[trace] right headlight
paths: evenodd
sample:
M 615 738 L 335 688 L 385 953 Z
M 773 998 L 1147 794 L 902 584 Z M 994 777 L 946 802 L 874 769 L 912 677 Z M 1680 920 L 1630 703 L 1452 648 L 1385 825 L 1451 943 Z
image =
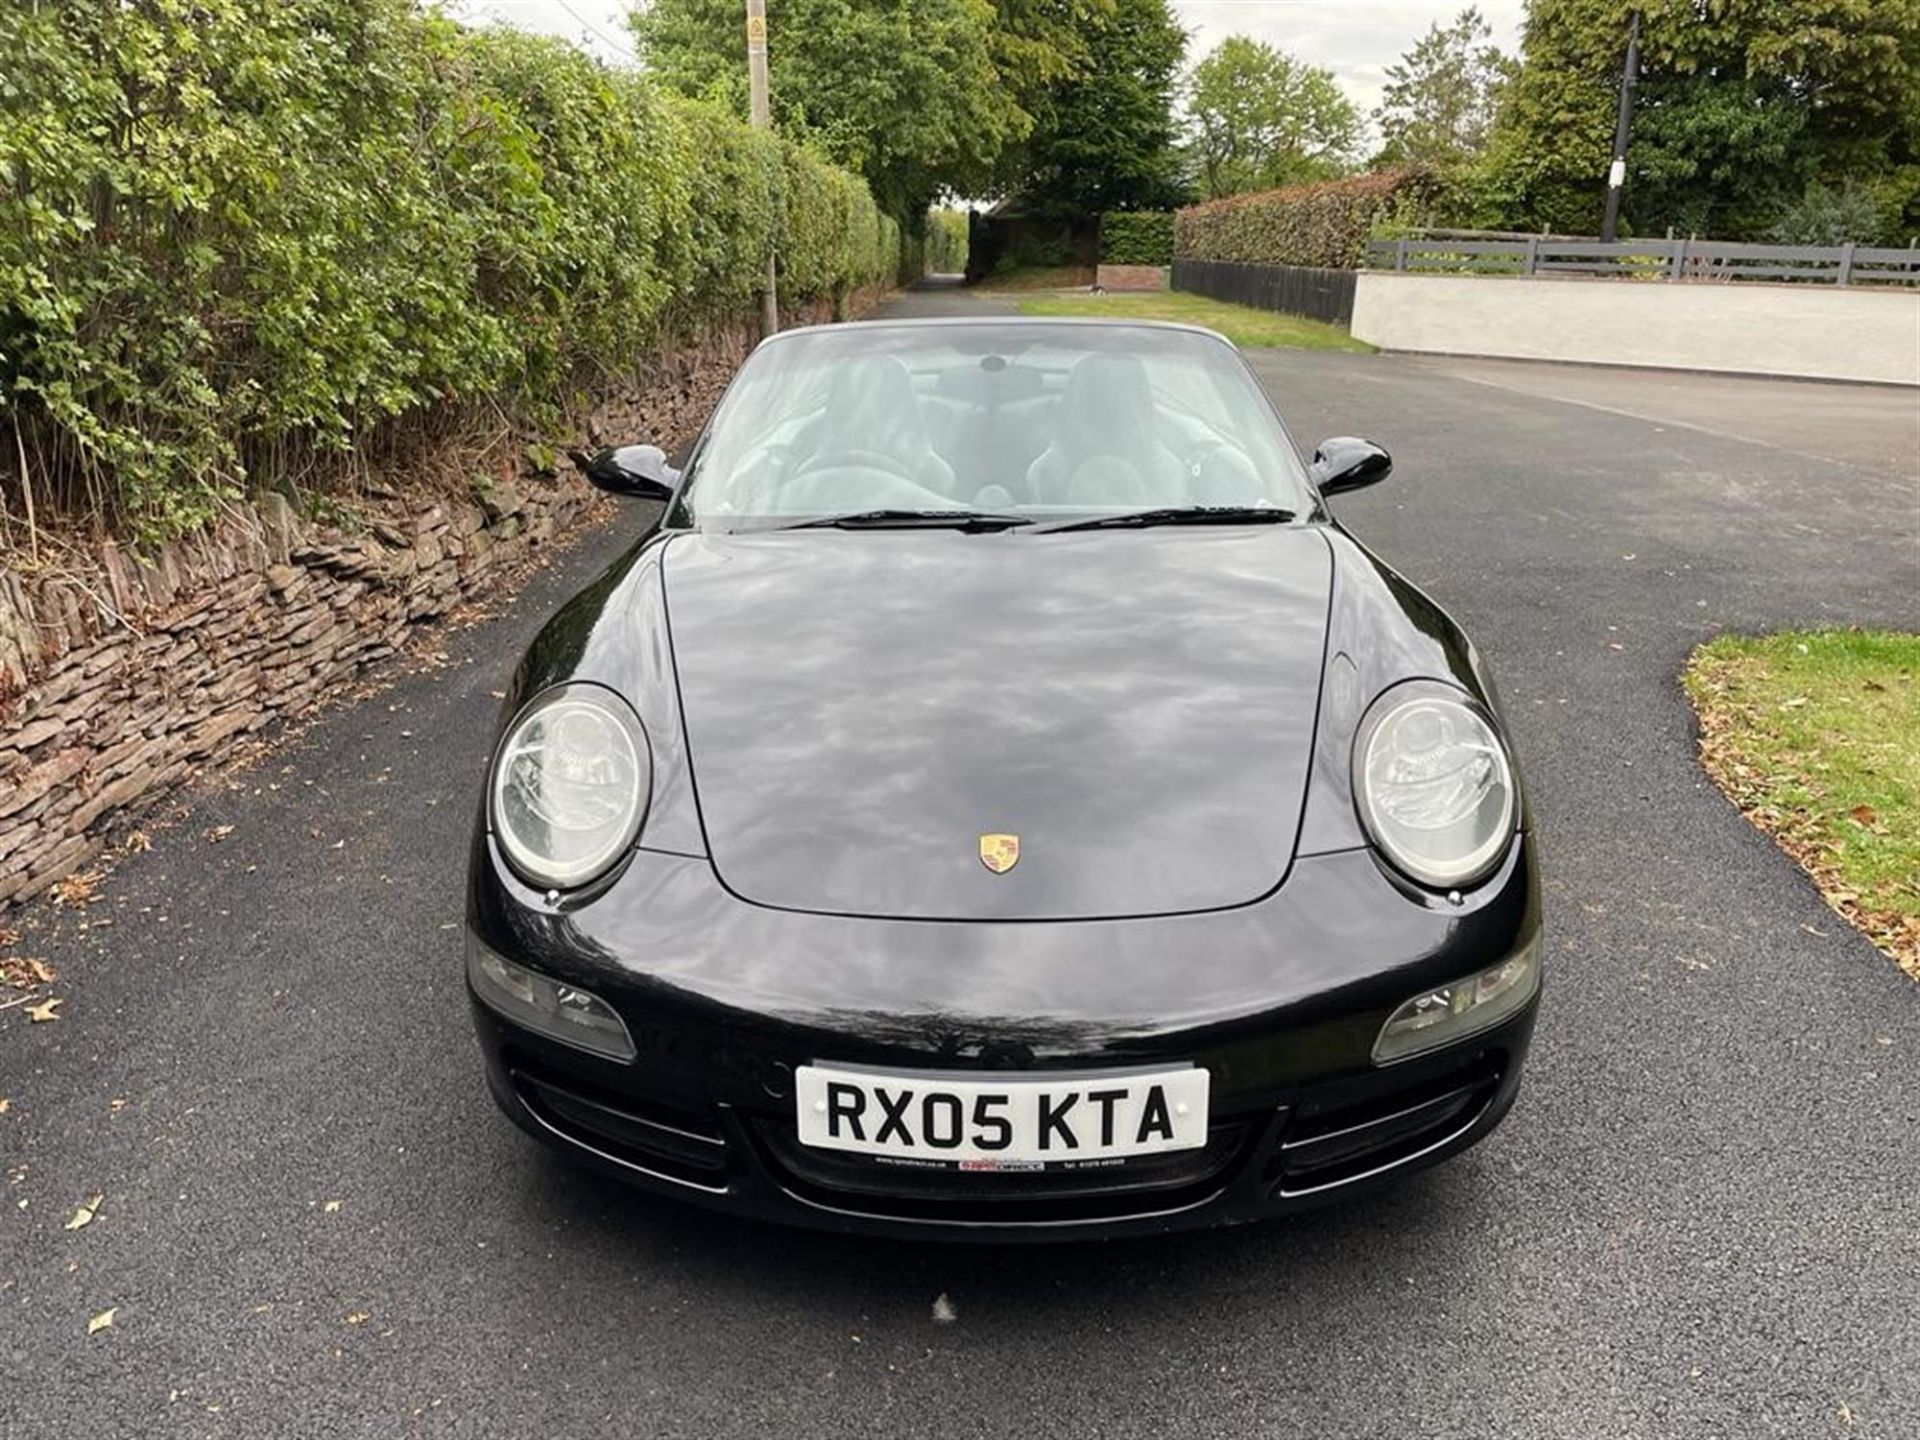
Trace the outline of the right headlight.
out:
M 510 867 L 531 883 L 554 890 L 578 886 L 597 876 L 634 843 L 650 794 L 651 770 L 648 745 L 637 716 L 615 692 L 598 685 L 578 682 L 560 685 L 539 694 L 517 716 L 498 746 L 489 785 L 489 816 L 492 830 Z
M 1503 743 L 1485 712 L 1464 693 L 1438 682 L 1414 681 L 1395 686 L 1378 697 L 1361 721 L 1353 754 L 1353 787 L 1359 814 L 1370 838 L 1392 864 L 1416 882 L 1437 889 L 1461 888 L 1482 878 L 1496 866 L 1514 834 L 1518 803 L 1512 771 Z
M 484 944 L 469 929 L 466 939 L 467 974 L 473 991 L 489 1007 L 508 1020 L 560 1042 L 621 1062 L 632 1062 L 638 1051 L 620 1014 L 597 995 L 516 964 Z

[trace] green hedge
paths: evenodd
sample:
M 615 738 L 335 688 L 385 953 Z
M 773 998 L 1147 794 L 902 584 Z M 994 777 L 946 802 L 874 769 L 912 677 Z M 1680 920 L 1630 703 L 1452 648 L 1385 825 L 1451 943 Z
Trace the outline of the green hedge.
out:
M 969 244 L 969 212 L 944 208 L 931 210 L 928 215 L 925 255 L 925 267 L 930 273 L 961 274 L 966 270 Z
M 639 73 L 605 68 L 563 42 L 503 29 L 468 31 L 405 0 L 210 0 L 190 7 L 48 0 L 0 8 L 0 372 L 0 492 L 18 520 L 17 433 L 41 507 L 82 509 L 153 538 L 198 525 L 250 480 L 278 481 L 316 456 L 466 401 L 548 412 L 587 377 L 629 370 L 666 334 L 747 315 L 773 238 L 780 242 L 784 299 L 832 298 L 895 278 L 902 252 L 898 226 L 880 213 L 863 183 L 808 152 L 697 104 L 665 101 Z
M 1367 240 L 1377 224 L 1416 212 L 1433 187 L 1431 178 L 1419 172 L 1384 172 L 1308 185 L 1235 196 L 1177 211 L 1174 250 L 1178 258 L 1355 269 L 1363 260 Z
M 1164 266 L 1170 264 L 1174 255 L 1175 215 L 1167 211 L 1105 212 L 1100 221 L 1100 260 L 1107 264 Z

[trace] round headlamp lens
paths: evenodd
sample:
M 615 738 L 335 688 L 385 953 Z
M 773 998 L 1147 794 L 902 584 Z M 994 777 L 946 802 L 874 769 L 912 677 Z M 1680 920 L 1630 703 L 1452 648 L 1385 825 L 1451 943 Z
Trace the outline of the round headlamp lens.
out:
M 546 691 L 530 703 L 507 731 L 495 758 L 490 798 L 491 817 L 496 836 L 511 866 L 530 882 L 551 888 L 575 887 L 596 876 L 632 843 L 647 803 L 651 777 L 647 744 L 637 718 L 617 694 L 596 685 L 572 684 Z
M 1515 824 L 1517 804 L 1510 762 L 1492 723 L 1476 705 L 1438 685 L 1418 685 L 1384 694 L 1363 722 L 1356 744 L 1356 793 L 1366 830 L 1392 863 L 1416 881 L 1433 887 L 1455 887 L 1482 878 L 1505 850 Z

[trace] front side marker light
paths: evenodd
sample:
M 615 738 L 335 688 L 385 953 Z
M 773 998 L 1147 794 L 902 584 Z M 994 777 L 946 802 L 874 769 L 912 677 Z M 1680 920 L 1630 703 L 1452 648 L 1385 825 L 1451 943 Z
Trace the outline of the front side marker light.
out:
M 466 944 L 468 980 L 477 996 L 504 1019 L 559 1042 L 623 1063 L 634 1060 L 638 1052 L 624 1022 L 611 1006 L 591 992 L 551 978 L 510 961 L 487 946 L 469 931 Z
M 1384 1023 L 1371 1055 L 1376 1065 L 1403 1059 L 1456 1041 L 1496 1025 L 1521 1010 L 1537 993 L 1540 981 L 1538 936 L 1524 947 L 1493 967 L 1454 983 L 1422 992 L 1399 1005 Z

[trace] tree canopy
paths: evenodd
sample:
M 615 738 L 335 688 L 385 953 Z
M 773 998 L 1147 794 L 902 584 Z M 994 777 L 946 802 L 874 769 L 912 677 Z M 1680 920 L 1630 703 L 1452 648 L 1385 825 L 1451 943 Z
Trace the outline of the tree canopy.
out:
M 1386 68 L 1387 83 L 1374 119 L 1384 143 L 1377 159 L 1380 165 L 1410 164 L 1451 170 L 1475 160 L 1486 146 L 1504 90 L 1518 69 L 1518 63 L 1491 44 L 1491 27 L 1475 6 L 1466 8 L 1446 27 L 1437 22 L 1397 63 Z
M 1013 21 L 1004 26 L 989 0 L 905 0 L 882 6 L 854 0 L 781 0 L 769 22 L 770 91 L 775 125 L 786 136 L 813 144 L 829 158 L 864 174 L 881 204 L 897 217 L 917 216 L 940 190 L 984 187 L 1001 151 L 1032 128 L 1015 88 L 1038 88 L 1070 62 L 1058 49 L 1061 33 L 1051 8 L 1034 0 L 1011 0 Z M 690 96 L 712 99 L 743 116 L 748 108 L 743 10 L 738 0 L 648 0 L 630 19 L 645 63 L 670 87 Z
M 1269 45 L 1243 36 L 1230 36 L 1194 66 L 1187 85 L 1187 156 L 1197 185 L 1210 198 L 1331 178 L 1351 168 L 1363 125 L 1359 110 L 1340 88 L 1331 71 L 1306 64 Z
M 1634 232 L 1680 231 L 1734 238 L 1765 235 L 1817 191 L 1864 192 L 1872 197 L 1876 234 L 1891 240 L 1920 228 L 1920 0 L 1772 0 L 1699 6 L 1679 0 L 1644 5 L 1643 66 L 1622 212 Z M 1629 10 L 1628 0 L 1531 0 L 1521 70 L 1509 88 L 1492 143 L 1487 180 L 1508 222 L 1590 233 L 1598 221 Z
M 1001 189 L 1025 196 L 1037 214 L 1077 218 L 1114 210 L 1166 208 L 1187 198 L 1179 176 L 1173 102 L 1187 37 L 1165 0 L 1111 0 L 1107 9 L 1087 12 L 1080 28 L 1081 53 L 1070 73 L 1048 85 L 1033 101 L 1032 132 L 1000 168 Z

